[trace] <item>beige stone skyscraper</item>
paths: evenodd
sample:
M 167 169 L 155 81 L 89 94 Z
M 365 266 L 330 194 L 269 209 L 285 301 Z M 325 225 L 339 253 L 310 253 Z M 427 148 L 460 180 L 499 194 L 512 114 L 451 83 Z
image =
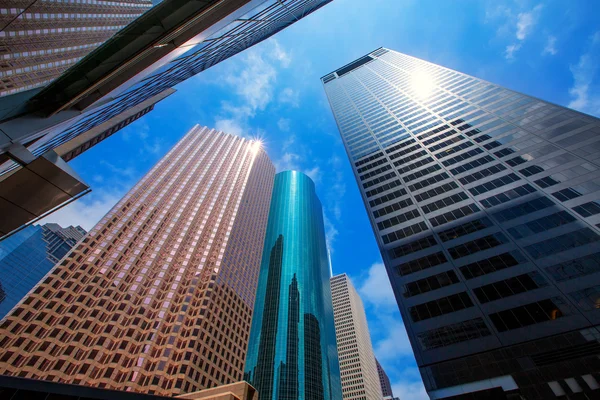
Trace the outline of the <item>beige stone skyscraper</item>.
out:
M 373 350 L 364 308 L 361 298 L 346 274 L 341 274 L 331 278 L 331 286 L 338 354 L 341 377 L 343 400 L 366 400 L 383 399 L 376 362 Z
M 45 85 L 74 64 L 152 6 L 150 0 L 29 0 L 0 1 L 0 96 L 11 94 Z
M 0 329 L 0 374 L 10 375 L 139 392 L 176 395 L 238 381 L 242 376 L 275 170 L 260 143 L 196 126 L 91 230 L 87 236 L 3 322 Z

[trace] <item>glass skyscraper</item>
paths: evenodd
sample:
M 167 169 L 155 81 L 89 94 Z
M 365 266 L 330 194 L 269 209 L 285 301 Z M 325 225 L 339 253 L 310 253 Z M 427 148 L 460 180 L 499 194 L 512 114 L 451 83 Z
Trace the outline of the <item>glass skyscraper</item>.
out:
M 63 228 L 56 224 L 50 224 L 30 226 L 18 232 L 12 236 L 0 242 L 0 320 L 34 287 L 75 244 L 85 236 L 86 231 L 80 226 Z
M 341 400 L 340 375 L 337 355 L 331 294 L 329 286 L 329 263 L 326 245 L 321 204 L 316 194 L 314 184 L 308 176 L 296 171 L 287 171 L 276 174 L 271 202 L 247 357 L 244 377 L 257 389 L 262 400 Z
M 565 396 L 599 395 L 600 351 L 600 237 L 598 228 L 600 221 L 600 120 L 383 47 L 322 78 L 376 237 L 427 390 L 432 399 L 450 398 L 454 399 L 505 398 L 546 399 Z

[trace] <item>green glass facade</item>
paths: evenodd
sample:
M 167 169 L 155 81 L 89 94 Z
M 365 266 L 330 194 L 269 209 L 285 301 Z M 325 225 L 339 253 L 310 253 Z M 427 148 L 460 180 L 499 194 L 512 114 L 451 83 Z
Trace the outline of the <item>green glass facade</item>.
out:
M 322 206 L 316 194 L 314 184 L 308 176 L 296 171 L 285 171 L 276 175 L 271 203 L 245 369 L 245 379 L 255 386 L 262 400 L 342 400 L 329 280 L 330 276 L 323 221 Z

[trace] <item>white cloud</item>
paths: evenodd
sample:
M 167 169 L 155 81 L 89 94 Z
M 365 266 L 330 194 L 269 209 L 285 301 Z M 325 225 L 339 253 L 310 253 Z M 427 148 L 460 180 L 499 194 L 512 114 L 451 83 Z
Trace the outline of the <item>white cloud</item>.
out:
M 215 129 L 230 134 L 242 137 L 245 137 L 244 130 L 238 121 L 233 119 L 219 119 L 215 121 Z
M 549 35 L 547 39 L 547 40 L 546 44 L 542 53 L 542 55 L 546 54 L 555 55 L 557 54 L 556 43 L 557 39 L 554 35 Z
M 162 143 L 159 137 L 155 135 L 150 136 L 150 128 L 146 121 L 140 119 L 123 129 L 121 136 L 127 142 L 135 139 L 140 154 L 149 153 L 155 155 L 160 154 L 162 149 Z
M 126 190 L 115 190 L 111 191 L 100 189 L 91 191 L 91 193 L 51 214 L 40 221 L 40 225 L 51 222 L 57 223 L 64 227 L 71 225 L 79 225 L 88 231 L 94 227 L 95 225 L 125 194 Z
M 284 104 L 288 104 L 293 107 L 295 108 L 299 107 L 299 94 L 295 91 L 289 87 L 285 87 L 281 92 L 278 99 L 280 103 Z
M 298 154 L 290 152 L 285 152 L 282 157 L 274 162 L 277 172 L 280 172 L 288 170 L 300 170 L 299 163 L 303 160 Z
M 235 97 L 229 101 L 221 103 L 221 110 L 215 118 L 216 128 L 232 134 L 250 136 L 254 134 L 249 126 L 248 121 L 256 116 L 258 112 L 264 111 L 273 100 L 277 78 L 277 65 L 285 68 L 291 64 L 291 56 L 275 39 L 271 39 L 258 46 L 253 47 L 244 52 L 243 56 L 231 62 L 229 71 L 219 83 L 226 86 Z M 295 97 L 283 97 L 291 102 Z
M 400 381 L 392 383 L 392 390 L 395 397 L 399 397 L 400 399 L 423 400 L 429 400 L 430 398 L 427 394 L 422 381 Z
M 290 129 L 290 120 L 282 117 L 282 118 L 279 119 L 277 124 L 279 129 L 284 132 L 288 132 Z
M 573 85 L 569 90 L 572 99 L 568 105 L 568 107 L 572 108 L 595 115 L 600 115 L 600 96 L 597 89 L 599 85 L 595 80 L 600 62 L 600 30 L 591 37 L 590 45 L 585 53 L 581 55 L 577 64 L 570 67 L 574 81 Z
M 391 309 L 395 309 L 397 305 L 393 292 L 384 264 L 380 262 L 371 265 L 367 273 L 365 278 L 361 280 L 361 284 L 357 288 L 363 300 L 364 301 L 378 308 Z
M 325 232 L 327 245 L 327 246 L 331 255 L 332 253 L 333 255 L 334 251 L 333 244 L 336 238 L 339 233 L 335 226 L 334 225 L 327 216 L 327 214 L 323 212 Z
M 271 55 L 275 59 L 280 62 L 281 65 L 284 69 L 290 66 L 292 59 L 291 55 L 282 48 L 279 43 L 274 37 L 268 40 L 273 46 Z
M 539 18 L 543 5 L 539 4 L 530 11 L 528 12 L 519 13 L 517 17 L 517 21 L 516 28 L 517 26 L 516 37 L 519 40 L 524 40 L 532 31 Z
M 508 60 L 513 60 L 514 58 L 514 54 L 521 48 L 521 44 L 513 44 L 507 46 L 505 52 L 505 58 Z
M 320 181 L 322 172 L 321 174 L 320 167 L 316 166 L 310 169 L 302 171 L 312 179 L 315 184 Z

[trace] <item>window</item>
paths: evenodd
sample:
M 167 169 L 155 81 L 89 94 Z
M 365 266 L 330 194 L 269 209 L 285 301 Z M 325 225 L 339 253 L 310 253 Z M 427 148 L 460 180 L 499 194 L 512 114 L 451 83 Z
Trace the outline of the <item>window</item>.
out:
M 359 178 L 361 181 L 377 175 L 381 173 L 391 169 L 392 167 L 389 165 L 384 165 L 384 166 L 369 172 L 360 176 Z
M 469 141 L 466 141 L 454 147 L 441 152 L 436 154 L 435 155 L 436 158 L 441 159 L 445 157 L 460 151 L 469 147 L 473 146 L 473 143 Z
M 415 199 L 419 202 L 421 202 L 428 199 L 458 188 L 458 185 L 454 182 L 449 182 L 438 187 L 434 188 L 422 193 L 415 195 Z
M 448 286 L 460 282 L 456 274 L 452 269 L 417 281 L 407 283 L 403 287 L 403 296 L 407 298 Z
M 379 205 L 399 197 L 406 195 L 407 193 L 405 189 L 402 189 L 398 190 L 370 201 L 369 204 L 372 207 Z
M 600 308 L 600 286 L 599 285 L 591 287 L 569 293 L 569 295 L 580 309 L 586 311 L 590 311 L 595 310 Z
M 375 218 L 379 218 L 380 217 L 409 206 L 413 204 L 412 200 L 409 197 L 408 199 L 402 200 L 388 206 L 381 208 L 372 212 Z
M 390 250 L 390 257 L 393 259 L 399 258 L 418 251 L 437 245 L 437 243 L 432 235 L 421 239 L 417 240 L 407 244 L 399 246 Z
M 421 148 L 421 146 L 420 145 L 416 145 L 409 148 L 390 155 L 389 156 L 390 159 L 393 160 L 406 154 L 408 154 L 412 152 Z
M 575 221 L 575 218 L 566 211 L 561 211 L 556 213 L 513 227 L 508 229 L 508 233 L 517 239 L 519 239 L 543 232 Z
M 393 152 L 416 142 L 414 139 L 410 139 L 405 142 L 395 145 L 385 150 L 387 154 L 393 153 Z
M 508 239 L 501 233 L 496 233 L 491 235 L 490 235 L 467 242 L 463 244 L 453 247 L 448 250 L 450 254 L 453 259 L 458 259 L 482 251 L 508 243 Z
M 562 235 L 549 239 L 524 247 L 524 248 L 534 259 L 538 259 L 542 258 L 565 251 L 598 241 L 600 238 L 595 232 L 588 228 L 584 228 L 579 230 Z
M 355 166 L 357 166 L 357 167 L 365 164 L 378 158 L 383 156 L 383 152 L 379 152 L 369 157 L 364 159 L 357 162 L 355 162 Z
M 545 197 L 541 197 L 520 204 L 504 210 L 492 214 L 498 221 L 503 222 L 511 220 L 546 208 L 555 205 L 552 201 Z
M 357 169 L 357 172 L 360 173 L 364 172 L 370 169 L 386 163 L 388 161 L 384 158 L 378 160 L 373 163 L 367 165 L 363 167 Z
M 445 256 L 442 252 L 438 252 L 401 264 L 396 267 L 398 273 L 402 276 L 408 275 L 415 272 L 433 267 L 448 262 Z
M 396 172 L 391 172 L 389 173 L 384 175 L 367 182 L 363 183 L 363 186 L 365 189 L 390 179 L 396 176 Z
M 480 185 L 474 187 L 469 189 L 469 192 L 474 195 L 479 195 L 485 193 L 489 191 L 516 181 L 521 180 L 516 174 L 512 173 Z
M 427 157 L 414 163 L 398 169 L 399 174 L 403 174 L 412 170 L 433 162 L 433 160 L 431 157 Z M 396 165 L 396 163 L 393 164 Z
M 391 182 L 371 190 L 365 193 L 367 197 L 370 197 L 377 194 L 382 193 L 386 191 L 395 187 L 403 185 L 401 184 L 403 183 L 399 180 L 395 180 Z
M 464 266 L 460 267 L 460 271 L 467 280 L 475 278 L 479 276 L 485 275 L 523 263 L 527 262 L 526 258 L 518 251 L 512 251 L 471 263 Z
M 476 181 L 484 178 L 498 173 L 506 169 L 505 165 L 499 164 L 481 170 L 472 174 L 459 178 L 459 182 L 464 185 L 466 185 Z
M 531 185 L 527 184 L 518 187 L 498 194 L 479 201 L 486 208 L 490 208 L 495 206 L 526 195 L 537 191 Z
M 436 211 L 443 208 L 462 201 L 469 199 L 467 195 L 463 192 L 458 193 L 436 201 L 428 204 L 421 207 L 425 214 Z
M 464 164 L 460 166 L 450 170 L 450 172 L 454 175 L 456 175 L 467 171 L 482 165 L 484 165 L 494 160 L 494 158 L 488 155 L 485 156 L 470 162 Z
M 430 219 L 429 220 L 433 227 L 435 227 L 458 219 L 467 216 L 481 210 L 474 204 L 471 204 L 448 212 L 435 217 Z
M 401 159 L 394 162 L 394 166 L 398 167 L 407 163 L 420 157 L 429 154 L 425 151 L 423 150 Z
M 416 183 L 408 187 L 410 191 L 416 191 L 448 178 L 450 177 L 449 176 L 446 172 L 439 174 L 426 179 Z
M 479 219 L 465 223 L 449 229 L 439 232 L 438 235 L 443 242 L 455 239 L 459 237 L 464 236 L 477 231 L 485 229 L 489 227 L 493 226 L 493 224 L 488 218 L 484 217 L 484 218 Z
M 498 331 L 503 332 L 543 322 L 557 319 L 569 313 L 565 301 L 557 297 L 532 303 L 495 313 L 490 314 L 489 316 Z
M 589 181 L 573 187 L 566 188 L 562 190 L 552 193 L 552 195 L 562 202 L 567 201 L 574 198 L 580 197 L 580 196 L 600 190 L 600 180 L 596 180 L 592 181 Z
M 408 175 L 403 178 L 404 182 L 407 183 L 411 181 L 419 178 L 441 169 L 441 166 L 440 166 L 436 164 L 424 169 Z
M 377 223 L 378 229 L 381 230 L 397 225 L 420 216 L 419 212 L 415 209 L 399 215 Z
M 442 162 L 443 165 L 447 167 L 472 157 L 479 154 L 483 153 L 483 150 L 479 148 L 475 148 L 466 152 L 449 159 Z
M 573 212 L 574 211 L 583 217 L 586 218 L 597 214 L 600 213 L 600 204 L 599 206 L 597 199 L 596 201 L 588 202 L 575 207 L 573 207 Z
M 386 244 L 402 239 L 406 238 L 421 232 L 427 230 L 427 225 L 423 222 L 418 223 L 398 230 L 382 236 L 382 239 L 385 245 Z
M 473 302 L 465 291 L 460 293 L 438 299 L 408 308 L 412 321 L 417 322 L 468 308 L 473 306 Z
M 454 344 L 491 335 L 490 331 L 481 317 L 475 319 L 469 320 L 422 332 L 417 335 L 420 345 L 423 350 L 429 350 L 437 348 L 444 347 Z
M 590 255 L 589 255 L 565 262 L 546 267 L 546 272 L 551 275 L 555 281 L 560 282 L 592 274 L 600 271 L 600 253 L 595 253 Z
M 481 303 L 485 303 L 508 297 L 525 292 L 533 290 L 538 288 L 547 286 L 548 284 L 541 274 L 535 271 L 528 273 L 513 277 L 476 288 L 472 290 Z
M 465 137 L 461 135 L 459 135 L 455 137 L 447 140 L 436 145 L 432 146 L 428 148 L 429 151 L 434 152 L 438 150 L 451 145 L 465 139 Z

